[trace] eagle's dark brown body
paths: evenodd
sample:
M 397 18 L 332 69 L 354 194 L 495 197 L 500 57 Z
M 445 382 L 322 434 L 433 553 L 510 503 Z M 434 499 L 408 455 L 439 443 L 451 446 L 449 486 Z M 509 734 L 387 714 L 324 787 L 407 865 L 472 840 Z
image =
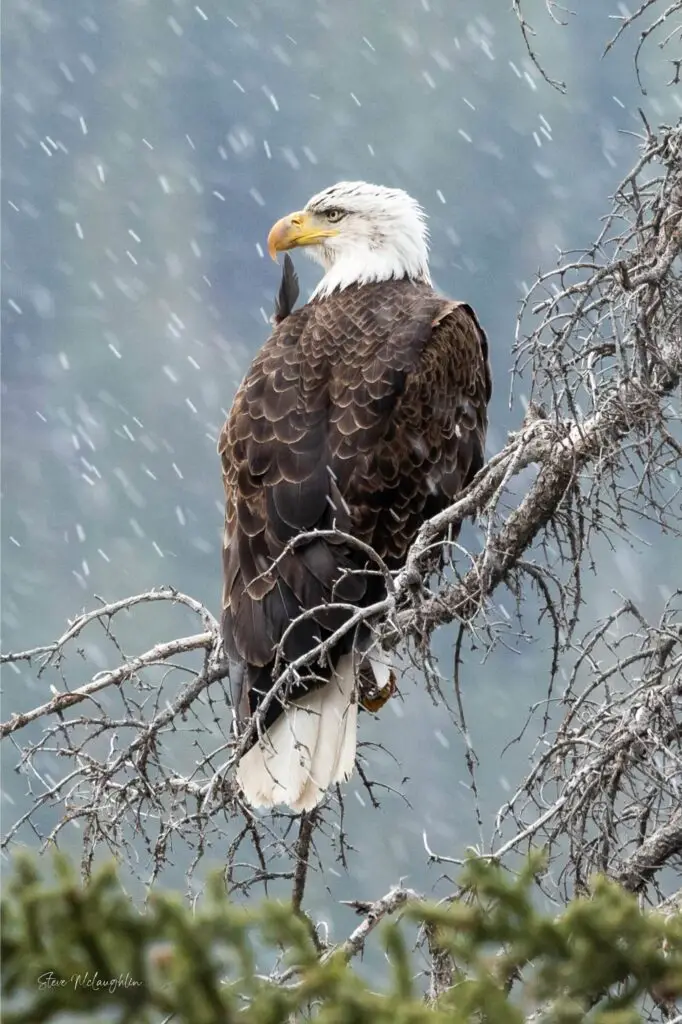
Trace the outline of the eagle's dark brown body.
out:
M 241 720 L 253 712 L 271 684 L 275 647 L 302 610 L 319 609 L 295 627 L 283 646 L 288 662 L 307 652 L 343 622 L 349 611 L 323 609 L 331 601 L 364 606 L 382 596 L 384 584 L 380 573 L 347 572 L 367 568 L 367 555 L 340 538 L 312 538 L 295 546 L 271 567 L 297 534 L 335 528 L 370 545 L 391 569 L 400 568 L 422 522 L 452 502 L 483 464 L 491 381 L 486 338 L 470 306 L 439 297 L 430 286 L 405 279 L 350 287 L 304 305 L 280 322 L 257 356 L 238 391 L 219 443 L 227 501 L 224 552 L 223 631 L 228 654 L 246 667 L 235 700 Z M 318 685 L 329 673 L 317 666 L 304 688 Z M 264 722 L 269 726 L 281 712 L 281 705 L 273 701 Z

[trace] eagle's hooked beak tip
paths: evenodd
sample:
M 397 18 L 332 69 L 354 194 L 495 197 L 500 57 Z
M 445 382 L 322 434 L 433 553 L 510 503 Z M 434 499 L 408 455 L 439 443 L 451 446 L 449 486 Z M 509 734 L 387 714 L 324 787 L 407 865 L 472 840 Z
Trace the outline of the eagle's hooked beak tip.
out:
M 293 248 L 303 242 L 305 226 L 305 217 L 303 213 L 298 212 L 282 218 L 275 223 L 268 234 L 267 243 L 268 252 L 273 262 L 278 262 L 278 253 Z
M 276 245 L 272 240 L 272 231 L 268 237 L 267 244 L 267 250 L 270 257 L 277 265 L 278 262 L 278 250 Z

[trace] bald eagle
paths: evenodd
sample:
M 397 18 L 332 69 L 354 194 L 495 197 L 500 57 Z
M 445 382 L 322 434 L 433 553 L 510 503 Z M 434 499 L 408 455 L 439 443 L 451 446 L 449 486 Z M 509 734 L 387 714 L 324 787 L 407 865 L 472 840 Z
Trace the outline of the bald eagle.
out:
M 390 572 L 401 568 L 422 522 L 453 502 L 483 465 L 491 380 L 486 337 L 470 305 L 441 296 L 432 288 L 428 265 L 428 237 L 423 209 L 404 190 L 344 181 L 316 194 L 303 209 L 276 222 L 267 238 L 270 255 L 302 246 L 326 271 L 307 303 L 292 311 L 298 289 L 294 278 L 283 282 L 273 332 L 255 358 L 236 395 L 219 441 L 226 501 L 222 627 L 226 651 L 233 666 L 233 696 L 238 728 L 243 729 L 270 691 L 282 670 L 338 631 L 357 607 L 368 606 L 385 596 L 386 578 L 371 555 L 373 549 Z M 295 682 L 269 700 L 236 771 L 245 800 L 253 807 L 285 804 L 298 813 L 318 805 L 331 785 L 348 779 L 355 764 L 358 705 L 373 682 L 376 709 L 390 694 L 395 682 L 392 669 L 366 624 L 349 631 L 332 648 L 297 671 Z

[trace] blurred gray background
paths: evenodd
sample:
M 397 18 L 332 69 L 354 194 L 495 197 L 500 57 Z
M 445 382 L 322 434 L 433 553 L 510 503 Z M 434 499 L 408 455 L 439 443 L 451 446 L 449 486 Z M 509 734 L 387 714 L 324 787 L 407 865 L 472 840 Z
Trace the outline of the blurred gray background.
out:
M 601 60 L 619 4 L 579 0 L 564 28 L 550 22 L 541 3 L 527 5 L 538 53 L 553 76 L 568 83 L 565 96 L 547 86 L 527 57 L 515 17 L 500 0 L 305 0 L 70 0 L 66 3 L 8 0 L 3 5 L 2 555 L 4 651 L 50 642 L 80 609 L 167 583 L 197 597 L 218 612 L 223 493 L 215 447 L 219 428 L 250 358 L 265 339 L 279 272 L 262 250 L 271 223 L 335 180 L 361 178 L 405 188 L 422 202 L 430 217 L 433 277 L 442 291 L 473 304 L 490 338 L 495 384 L 488 448 L 494 453 L 523 415 L 523 405 L 508 409 L 510 354 L 518 302 L 539 267 L 554 265 L 558 250 L 589 244 L 618 181 L 635 159 L 640 105 L 654 123 L 679 116 L 680 101 L 664 84 L 671 76 L 654 44 L 643 59 L 647 96 L 638 92 L 630 60 L 634 35 Z M 422 832 L 435 850 L 459 857 L 479 837 L 463 754 L 464 743 L 443 707 L 434 707 L 415 678 L 375 722 L 363 716 L 363 739 L 384 740 L 401 762 L 369 752 L 375 775 L 401 791 L 412 806 L 388 794 L 378 812 L 366 805 L 356 779 L 349 784 L 350 876 L 315 876 L 315 897 L 324 908 L 324 884 L 337 895 L 375 898 L 401 876 L 417 888 L 433 885 L 441 869 L 426 871 Z M 488 838 L 494 812 L 522 776 L 533 735 L 501 755 L 547 687 L 548 637 L 540 628 L 534 641 L 467 653 L 463 681 L 468 722 L 479 757 L 478 782 Z M 658 550 L 654 543 L 607 552 L 587 597 L 584 626 L 613 607 L 617 588 L 655 616 L 679 574 Z M 130 622 L 127 653 L 135 653 L 198 624 L 155 608 Z M 3 674 L 3 718 L 48 699 L 47 683 L 27 668 Z M 26 808 L 26 781 L 12 772 L 17 752 L 5 743 L 3 805 L 6 822 Z M 441 673 L 449 678 L 455 628 L 437 636 Z M 181 884 L 190 854 L 179 845 L 164 883 Z M 319 275 L 302 254 L 296 260 L 305 297 Z M 95 645 L 83 673 L 113 665 Z

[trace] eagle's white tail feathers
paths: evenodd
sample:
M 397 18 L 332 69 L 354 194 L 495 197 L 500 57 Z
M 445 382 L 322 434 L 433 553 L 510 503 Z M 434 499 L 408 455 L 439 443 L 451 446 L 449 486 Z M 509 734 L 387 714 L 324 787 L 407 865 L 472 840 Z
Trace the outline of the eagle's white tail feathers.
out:
M 321 801 L 327 789 L 335 783 L 345 781 L 353 771 L 356 747 L 357 715 L 354 663 L 352 654 L 341 658 L 332 679 L 324 686 L 291 703 L 268 731 L 242 758 L 238 766 L 237 777 L 247 802 L 252 806 L 273 806 L 283 802 L 296 812 L 310 810 Z
M 316 748 L 319 716 L 319 709 L 316 705 L 315 692 L 290 704 L 286 713 L 279 717 L 264 736 L 241 758 L 236 775 L 250 806 L 273 806 L 279 803 L 288 803 L 290 793 L 300 793 L 306 785 L 311 752 Z
M 355 677 L 353 659 L 350 654 L 341 658 L 329 683 L 318 691 L 320 699 L 320 710 L 317 743 L 306 784 L 295 802 L 287 801 L 293 811 L 308 811 L 320 803 L 326 792 L 333 784 L 347 780 L 352 773 L 355 761 L 357 728 L 357 700 L 355 694 Z
M 374 647 L 371 655 L 367 655 L 375 679 L 375 683 L 378 690 L 383 690 L 389 685 L 393 666 L 389 654 L 380 648 Z

